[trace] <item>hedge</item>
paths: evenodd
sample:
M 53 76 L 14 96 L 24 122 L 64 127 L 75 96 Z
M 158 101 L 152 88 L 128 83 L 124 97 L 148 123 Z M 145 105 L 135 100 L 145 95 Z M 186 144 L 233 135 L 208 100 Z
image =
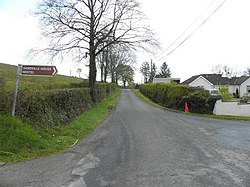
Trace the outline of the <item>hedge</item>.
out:
M 159 104 L 164 107 L 182 111 L 184 110 L 185 102 L 187 102 L 189 107 L 189 111 L 195 113 L 212 113 L 216 100 L 220 99 L 220 98 L 211 96 L 208 91 L 201 88 L 196 87 L 192 87 L 184 85 L 181 85 L 173 83 L 166 84 L 162 83 L 158 83 L 154 84 L 146 84 L 140 85 L 140 92 L 155 102 Z
M 46 90 L 45 91 L 39 90 L 29 90 L 27 89 L 18 91 L 18 94 L 16 106 L 16 116 L 20 117 L 22 121 L 35 125 L 45 124 L 50 126 L 61 125 L 65 125 L 72 121 L 76 117 L 87 110 L 95 104 L 97 104 L 92 102 L 89 88 L 74 88 L 70 89 L 66 89 Z M 97 83 L 96 86 L 96 101 L 99 102 L 111 93 L 117 89 L 116 84 L 102 83 Z M 0 113 L 10 113 L 11 108 L 13 100 L 13 93 L 6 93 L 2 91 L 0 94 Z

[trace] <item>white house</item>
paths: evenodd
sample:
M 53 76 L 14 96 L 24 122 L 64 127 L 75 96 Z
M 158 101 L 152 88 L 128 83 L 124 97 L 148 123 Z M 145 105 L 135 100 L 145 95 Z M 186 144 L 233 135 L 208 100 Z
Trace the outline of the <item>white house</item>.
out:
M 224 77 L 222 74 L 201 74 L 199 75 L 194 76 L 181 83 L 183 84 L 198 87 L 203 87 L 203 88 L 208 90 L 213 89 L 219 89 L 220 86 L 228 86 L 229 92 L 236 96 L 237 94 L 241 97 L 247 94 L 250 94 L 250 76 L 233 77 L 229 76 Z
M 178 83 L 179 85 L 180 81 L 180 78 L 170 78 L 172 77 L 164 78 L 158 78 L 154 77 L 153 79 L 153 83 L 169 83 L 173 81 L 174 82 Z

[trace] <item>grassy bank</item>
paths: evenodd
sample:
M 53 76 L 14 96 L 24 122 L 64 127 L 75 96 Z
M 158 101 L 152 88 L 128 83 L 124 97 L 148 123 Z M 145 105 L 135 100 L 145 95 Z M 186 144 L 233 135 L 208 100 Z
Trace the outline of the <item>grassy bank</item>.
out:
M 20 77 L 19 88 L 21 90 L 26 89 L 39 90 L 54 89 L 69 88 L 82 86 L 87 85 L 86 80 L 80 78 L 72 77 L 61 75 L 56 75 L 53 77 L 47 77 L 37 76 L 39 77 L 33 76 L 22 76 Z M 4 78 L 5 83 L 4 87 L 5 91 L 13 91 L 15 86 L 16 74 L 17 70 L 17 66 L 6 64 L 4 64 L 0 63 L 0 78 Z
M 139 90 L 134 90 L 135 95 L 142 100 L 151 105 L 159 108 L 167 110 L 176 112 L 185 114 L 190 115 L 194 115 L 203 117 L 219 119 L 230 120 L 235 120 L 250 121 L 250 117 L 238 116 L 221 115 L 217 115 L 203 114 L 187 113 L 182 112 L 178 110 L 174 110 L 166 108 L 160 105 L 155 103 L 151 100 L 143 95 Z
M 91 134 L 106 118 L 109 114 L 114 108 L 118 100 L 120 94 L 120 90 L 118 90 L 112 94 L 100 103 L 78 117 L 78 118 L 68 125 L 64 127 L 56 127 L 52 128 L 48 126 L 42 126 L 34 128 L 31 125 L 22 123 L 19 119 L 10 116 L 4 115 L 0 115 L 0 162 L 5 162 L 18 161 L 53 154 L 58 153 L 64 150 L 69 148 L 76 143 Z

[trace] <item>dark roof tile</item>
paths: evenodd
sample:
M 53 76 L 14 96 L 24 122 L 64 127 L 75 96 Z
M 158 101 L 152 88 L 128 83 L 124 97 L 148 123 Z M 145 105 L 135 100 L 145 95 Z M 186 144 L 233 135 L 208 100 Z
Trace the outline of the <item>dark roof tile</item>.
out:
M 194 81 L 199 77 L 201 76 L 208 80 L 210 82 L 214 85 L 240 85 L 248 79 L 250 78 L 250 76 L 233 77 L 231 78 L 226 77 L 222 77 L 222 74 L 202 74 L 198 75 L 195 75 L 181 83 L 187 85 L 188 85 Z

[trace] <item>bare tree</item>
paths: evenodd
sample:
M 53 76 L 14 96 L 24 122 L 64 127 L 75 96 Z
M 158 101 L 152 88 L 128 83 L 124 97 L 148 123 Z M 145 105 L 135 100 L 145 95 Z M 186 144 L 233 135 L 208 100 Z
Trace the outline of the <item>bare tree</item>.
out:
M 111 46 L 111 48 L 109 50 L 109 56 L 108 61 L 109 59 L 109 63 L 108 67 L 111 78 L 111 81 L 114 83 L 118 83 L 119 77 L 122 72 L 117 68 L 120 64 L 133 66 L 132 65 L 135 63 L 135 56 L 132 51 L 127 48 L 127 47 L 115 45 L 116 46 Z
M 108 71 L 108 67 L 107 52 L 109 50 L 103 50 L 102 53 L 101 52 L 98 56 L 97 54 L 96 60 L 100 70 L 101 74 L 101 82 L 107 82 Z
M 213 72 L 211 73 L 218 74 L 222 74 L 223 70 L 222 72 L 222 65 L 218 64 L 214 66 L 213 66 L 211 70 Z
M 230 67 L 226 65 L 224 65 L 222 69 L 223 69 L 223 74 L 227 75 L 230 74 L 230 76 L 233 72 L 233 68 Z
M 246 76 L 250 76 L 250 67 L 246 67 L 248 68 L 244 71 L 244 75 Z
M 78 67 L 77 72 L 79 76 L 80 79 L 80 75 L 82 71 L 82 70 L 83 69 L 79 68 Z
M 225 76 L 228 76 L 229 75 L 234 77 L 242 73 L 239 72 L 234 68 L 227 65 L 223 65 L 219 64 L 217 65 L 212 67 L 212 69 L 211 69 L 213 73 L 217 74 L 221 74 Z
M 123 83 L 123 87 L 126 87 L 126 82 L 129 85 L 134 79 L 133 80 L 134 72 L 133 68 L 129 65 L 119 64 L 117 68 L 118 69 L 120 70 L 120 74 L 119 78 Z
M 124 46 L 121 46 L 117 44 L 115 45 L 111 45 L 106 48 L 102 53 L 97 56 L 97 59 L 101 73 L 101 80 L 105 82 L 106 82 L 108 74 L 110 76 L 111 80 L 111 82 L 116 83 L 118 83 L 119 77 L 122 72 L 121 71 L 122 69 L 117 67 L 120 65 L 120 64 L 134 66 L 132 65 L 134 64 L 136 59 L 136 55 L 131 50 Z
M 147 50 L 149 46 L 157 46 L 158 44 L 154 37 L 153 33 L 147 24 L 145 24 L 145 15 L 141 12 L 139 4 L 134 0 L 44 0 L 38 5 L 38 9 L 35 13 L 40 19 L 41 26 L 44 31 L 42 34 L 51 41 L 48 47 L 42 50 L 44 52 L 52 56 L 52 60 L 56 56 L 69 54 L 74 56 L 79 62 L 89 54 L 89 85 L 91 89 L 92 98 L 94 99 L 94 87 L 96 80 L 96 56 L 102 52 L 106 48 L 111 45 L 117 44 L 130 46 L 131 48 L 135 48 L 139 47 Z

